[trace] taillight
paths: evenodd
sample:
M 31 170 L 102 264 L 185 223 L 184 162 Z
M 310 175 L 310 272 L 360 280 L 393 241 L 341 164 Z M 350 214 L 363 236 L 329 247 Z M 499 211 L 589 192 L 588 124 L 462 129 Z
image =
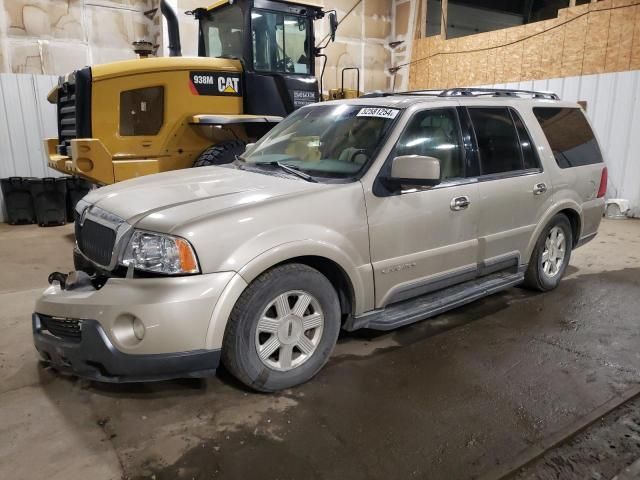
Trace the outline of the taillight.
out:
M 602 171 L 601 176 L 600 184 L 597 195 L 597 198 L 601 198 L 605 196 L 607 188 L 608 176 L 608 172 L 607 167 L 604 167 Z

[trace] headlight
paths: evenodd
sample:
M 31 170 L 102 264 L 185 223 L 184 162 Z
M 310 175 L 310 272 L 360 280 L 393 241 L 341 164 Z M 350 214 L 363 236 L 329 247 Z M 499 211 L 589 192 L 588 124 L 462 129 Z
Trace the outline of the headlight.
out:
M 140 231 L 134 231 L 122 259 L 122 264 L 127 266 L 133 262 L 135 269 L 171 275 L 176 274 L 191 274 L 200 272 L 197 259 L 194 250 L 187 240 L 169 235 Z

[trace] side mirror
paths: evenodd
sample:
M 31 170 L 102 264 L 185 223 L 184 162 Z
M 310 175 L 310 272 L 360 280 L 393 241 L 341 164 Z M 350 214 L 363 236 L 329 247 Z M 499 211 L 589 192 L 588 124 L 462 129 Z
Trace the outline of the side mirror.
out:
M 245 149 L 244 153 L 248 153 L 254 148 L 255 144 L 256 143 L 248 143 L 245 145 Z
M 330 37 L 332 42 L 334 42 L 336 33 L 338 27 L 338 23 L 337 16 L 335 12 L 331 12 L 330 14 L 329 12 L 330 33 Z
M 433 186 L 438 185 L 441 181 L 440 160 L 434 157 L 415 155 L 405 155 L 396 157 L 392 161 L 391 176 L 387 179 L 397 184 L 416 186 Z

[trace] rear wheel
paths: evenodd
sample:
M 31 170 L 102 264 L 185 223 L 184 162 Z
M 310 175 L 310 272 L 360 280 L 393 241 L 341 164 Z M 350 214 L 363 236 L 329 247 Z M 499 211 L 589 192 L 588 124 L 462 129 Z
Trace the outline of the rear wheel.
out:
M 222 356 L 226 368 L 244 384 L 256 390 L 267 392 L 275 391 L 303 383 L 313 377 L 327 361 L 336 343 L 340 327 L 340 308 L 337 293 L 326 277 L 313 268 L 300 264 L 288 264 L 273 269 L 261 275 L 243 293 L 232 311 L 225 333 Z
M 245 143 L 239 140 L 233 140 L 231 141 L 221 143 L 208 148 L 201 153 L 194 163 L 193 167 L 198 167 L 207 166 L 227 164 L 233 162 L 237 156 L 242 154 L 245 150 Z
M 547 291 L 556 288 L 564 274 L 569 263 L 573 242 L 572 228 L 568 219 L 564 214 L 556 214 L 542 232 L 531 257 L 525 277 L 525 286 L 542 291 Z

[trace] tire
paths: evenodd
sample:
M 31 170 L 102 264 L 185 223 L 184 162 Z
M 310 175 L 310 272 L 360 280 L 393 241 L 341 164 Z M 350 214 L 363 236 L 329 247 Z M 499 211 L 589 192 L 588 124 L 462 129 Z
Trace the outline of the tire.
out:
M 228 164 L 234 161 L 237 155 L 241 155 L 245 149 L 245 143 L 239 140 L 234 140 L 232 141 L 224 142 L 208 148 L 201 153 L 194 163 L 192 167 L 198 167 L 218 165 Z
M 531 257 L 525 276 L 524 286 L 533 289 L 541 291 L 548 291 L 556 288 L 564 274 L 569 263 L 573 244 L 573 234 L 571 225 L 568 218 L 563 214 L 557 214 L 550 221 L 542 232 L 537 242 Z M 546 253 L 549 254 L 547 243 L 552 241 L 550 236 L 554 232 L 561 233 L 564 237 L 564 253 L 560 266 L 554 260 L 562 250 L 558 247 L 559 235 L 556 238 L 556 245 L 551 249 L 552 260 L 545 262 Z
M 327 361 L 337 341 L 341 323 L 340 307 L 337 293 L 328 279 L 317 270 L 302 264 L 286 264 L 267 271 L 254 280 L 239 298 L 231 313 L 224 335 L 222 355 L 222 361 L 228 371 L 246 386 L 261 392 L 273 392 L 304 383 L 313 377 Z M 304 295 L 310 296 L 309 303 L 301 315 L 296 315 L 295 307 L 299 304 L 303 308 L 307 299 Z M 265 358 L 259 357 L 259 348 Z M 276 344 L 276 350 L 269 354 Z

